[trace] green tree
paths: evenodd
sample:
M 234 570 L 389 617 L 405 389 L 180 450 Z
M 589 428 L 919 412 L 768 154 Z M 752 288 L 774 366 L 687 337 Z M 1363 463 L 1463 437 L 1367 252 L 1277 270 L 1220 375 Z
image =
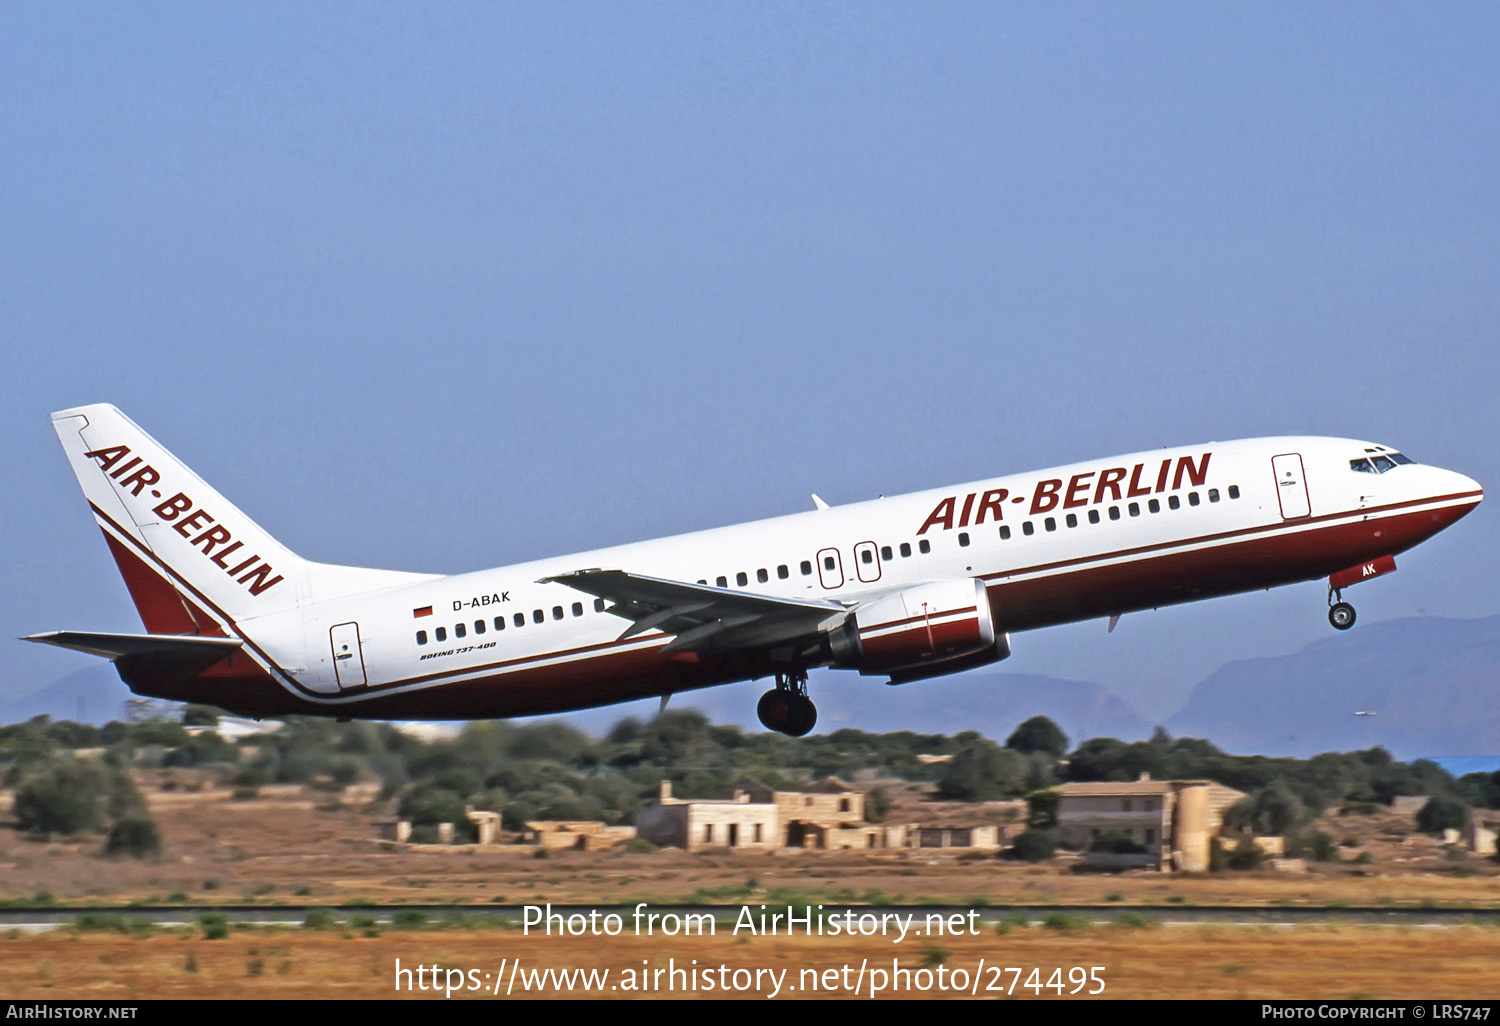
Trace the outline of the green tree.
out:
M 104 775 L 96 764 L 68 762 L 42 772 L 24 783 L 16 792 L 13 804 L 13 814 L 21 829 L 46 834 L 70 834 L 98 831 L 102 821 L 100 798 L 104 785 Z
M 1440 797 L 1433 797 L 1422 807 L 1417 816 L 1417 828 L 1425 833 L 1440 833 L 1447 829 L 1461 830 L 1468 825 L 1470 817 L 1468 806 L 1456 799 Z
M 1027 823 L 1030 827 L 1048 829 L 1056 826 L 1060 795 L 1056 790 L 1046 789 L 1031 792 L 1027 797 L 1028 807 Z
M 1035 862 L 1050 859 L 1055 853 L 1059 843 L 1059 837 L 1056 831 L 1051 830 L 1029 829 L 1017 836 L 1007 856 L 1014 859 Z
M 160 853 L 161 837 L 157 824 L 149 818 L 138 816 L 129 816 L 119 820 L 110 828 L 105 849 L 107 855 L 122 855 L 142 859 L 155 857 Z
M 962 801 L 989 801 L 1021 793 L 1024 788 L 1027 766 L 1027 760 L 1015 751 L 1001 748 L 987 739 L 980 738 L 970 742 L 948 762 L 938 786 L 938 794 L 944 799 Z
M 1005 747 L 1025 754 L 1041 752 L 1060 758 L 1067 752 L 1068 742 L 1065 734 L 1053 721 L 1044 716 L 1039 715 L 1031 718 L 1019 725 L 1006 741 Z
M 1251 831 L 1259 835 L 1284 835 L 1305 818 L 1306 810 L 1301 802 L 1284 781 L 1278 779 L 1236 803 L 1224 812 L 1224 823 L 1230 827 Z
M 1236 870 L 1251 870 L 1259 867 L 1264 859 L 1261 849 L 1249 838 L 1244 838 L 1239 843 L 1228 855 L 1227 862 L 1228 868 Z

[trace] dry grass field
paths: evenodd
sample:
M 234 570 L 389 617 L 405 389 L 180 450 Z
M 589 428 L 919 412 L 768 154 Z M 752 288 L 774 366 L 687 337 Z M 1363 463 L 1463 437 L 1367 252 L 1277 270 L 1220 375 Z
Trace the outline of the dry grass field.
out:
M 0 939 L 0 979 L 12 999 L 314 998 L 446 1000 L 428 975 L 408 974 L 397 991 L 396 967 L 439 966 L 457 983 L 478 982 L 480 991 L 456 990 L 451 999 L 490 998 L 496 972 L 508 981 L 512 960 L 520 959 L 520 975 L 539 970 L 607 969 L 602 987 L 515 987 L 512 996 L 592 998 L 646 996 L 771 997 L 779 978 L 781 998 L 868 996 L 882 969 L 885 998 L 982 997 L 1033 1000 L 1060 996 L 1045 985 L 1056 967 L 1065 999 L 1085 999 L 1092 981 L 1072 996 L 1068 968 L 1102 966 L 1103 998 L 1382 998 L 1493 999 L 1500 986 L 1500 928 L 1469 926 L 1427 929 L 1379 927 L 1137 927 L 1031 928 L 930 941 L 813 937 L 735 938 L 722 925 L 718 936 L 688 939 L 543 937 L 499 929 L 362 932 L 295 928 L 236 930 L 223 940 L 205 940 L 199 931 L 180 929 L 138 938 L 65 930 Z M 665 971 L 652 982 L 650 973 L 670 966 L 691 968 L 697 976 L 678 975 L 670 992 Z M 707 990 L 703 969 L 716 984 L 725 980 L 734 990 Z M 862 983 L 857 975 L 862 960 L 868 960 Z M 847 965 L 849 974 L 824 975 Z M 627 975 L 645 970 L 643 982 Z

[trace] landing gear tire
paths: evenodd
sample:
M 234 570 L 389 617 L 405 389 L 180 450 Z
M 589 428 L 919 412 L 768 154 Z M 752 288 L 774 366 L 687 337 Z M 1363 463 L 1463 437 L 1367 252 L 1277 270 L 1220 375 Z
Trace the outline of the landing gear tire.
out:
M 794 737 L 804 736 L 812 730 L 817 720 L 817 713 L 814 703 L 804 695 L 793 695 L 793 714 L 791 723 L 784 729 L 787 734 Z
M 757 715 L 763 725 L 770 729 L 795 737 L 801 737 L 810 732 L 816 724 L 817 716 L 815 705 L 805 694 L 806 674 L 779 674 L 777 686 L 762 695 L 757 705 Z
M 790 732 L 786 729 L 791 722 L 795 695 L 788 691 L 777 688 L 768 691 L 761 696 L 757 708 L 758 717 L 763 725 L 768 729 L 780 732 Z
M 1338 602 L 1330 607 L 1328 614 L 1329 623 L 1337 630 L 1346 630 L 1352 627 L 1356 620 L 1356 613 L 1352 605 L 1344 602 Z

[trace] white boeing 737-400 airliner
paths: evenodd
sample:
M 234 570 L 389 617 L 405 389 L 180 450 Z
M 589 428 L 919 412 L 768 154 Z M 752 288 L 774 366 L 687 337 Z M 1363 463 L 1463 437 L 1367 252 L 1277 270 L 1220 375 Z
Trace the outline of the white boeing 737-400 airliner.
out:
M 145 635 L 52 631 L 28 639 L 108 657 L 136 694 L 206 703 L 254 717 L 299 713 L 362 718 L 443 719 L 517 716 L 564 711 L 756 678 L 776 678 L 758 705 L 765 726 L 800 737 L 813 727 L 817 714 L 805 691 L 809 668 L 845 668 L 900 684 L 982 666 L 1008 657 L 1012 632 L 1123 613 L 1327 577 L 1330 622 L 1344 630 L 1355 621 L 1342 589 L 1395 568 L 1394 558 L 1471 511 L 1484 496 L 1477 482 L 1368 442 L 1319 437 L 1266 438 L 1152 451 L 836 507 L 814 498 L 818 508 L 794 515 L 455 576 L 361 569 L 308 562 L 287 550 L 113 406 L 95 405 L 53 413 L 54 426 L 143 621 Z

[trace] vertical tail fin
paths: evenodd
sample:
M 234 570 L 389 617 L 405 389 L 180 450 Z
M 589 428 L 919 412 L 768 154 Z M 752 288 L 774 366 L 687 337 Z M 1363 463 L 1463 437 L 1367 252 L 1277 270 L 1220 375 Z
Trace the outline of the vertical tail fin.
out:
M 282 545 L 112 405 L 99 404 L 52 413 L 52 422 L 149 632 L 220 634 L 219 624 L 286 611 L 318 599 L 416 581 L 427 576 L 329 566 L 308 562 Z
M 73 469 L 103 531 L 148 630 L 157 633 L 206 632 L 205 611 L 238 620 L 297 607 L 299 587 L 306 591 L 307 562 L 286 549 L 112 405 L 100 404 L 53 413 L 52 420 Z

